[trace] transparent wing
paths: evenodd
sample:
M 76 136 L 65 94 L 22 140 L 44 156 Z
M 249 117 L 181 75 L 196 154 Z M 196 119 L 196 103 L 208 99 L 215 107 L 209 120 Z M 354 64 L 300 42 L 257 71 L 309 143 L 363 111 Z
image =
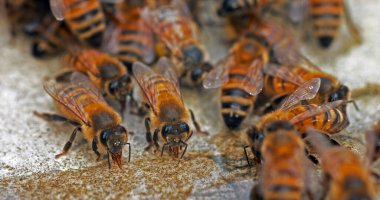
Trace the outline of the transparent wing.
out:
M 71 76 L 71 82 L 73 85 L 77 85 L 84 88 L 89 92 L 88 94 L 96 100 L 101 102 L 106 103 L 101 92 L 100 91 L 91 81 L 87 76 L 81 73 L 77 72 L 73 72 Z
M 161 75 L 156 73 L 150 68 L 144 64 L 140 62 L 135 62 L 133 65 L 133 74 L 152 109 L 155 114 L 157 114 L 158 113 L 157 106 L 159 95 L 160 90 L 164 89 L 170 92 L 170 95 L 174 95 L 177 99 L 183 103 L 181 95 L 180 95 L 178 87 L 172 81 Z M 167 82 L 168 84 L 165 85 L 165 88 L 159 87 L 158 83 L 162 82 L 161 83 Z
M 305 20 L 309 12 L 309 1 L 307 0 L 290 0 L 292 1 L 287 1 L 289 10 L 288 11 L 289 19 L 294 23 L 299 23 Z
M 321 82 L 320 78 L 314 78 L 300 86 L 300 87 L 289 96 L 285 99 L 285 100 L 281 105 L 279 109 L 284 111 L 295 105 L 301 101 L 302 100 L 306 100 L 314 98 L 317 93 L 319 90 Z
M 307 136 L 305 139 L 306 141 L 312 145 L 313 149 L 315 149 L 318 154 L 321 155 L 327 150 L 332 147 L 332 145 L 327 134 L 319 130 L 313 129 L 314 128 L 309 128 L 306 130 Z
M 249 93 L 251 95 L 256 95 L 260 93 L 262 91 L 263 87 L 263 75 L 262 70 L 264 66 L 264 64 L 262 60 L 254 60 L 250 66 L 248 72 L 247 76 L 245 76 L 242 80 L 243 87 L 245 91 Z
M 305 81 L 302 77 L 294 73 L 292 73 L 291 68 L 289 65 L 279 66 L 281 65 L 273 64 L 272 63 L 265 66 L 263 72 L 264 70 L 264 73 L 274 77 L 277 77 L 285 81 L 290 82 L 299 86 L 303 84 Z
M 109 23 L 106 28 L 103 34 L 104 34 L 102 41 L 101 48 L 104 51 L 110 54 L 115 55 L 119 51 L 118 38 L 120 31 L 117 26 L 119 26 L 113 23 Z
M 62 105 L 72 112 L 75 116 L 85 124 L 91 126 L 90 122 L 87 117 L 86 111 L 83 109 L 86 105 L 92 102 L 97 102 L 100 100 L 104 101 L 103 98 L 99 99 L 99 96 L 95 95 L 91 90 L 81 86 L 68 83 L 66 84 L 61 84 L 51 80 L 44 83 L 44 88 L 47 93 L 55 100 Z M 84 100 L 78 101 L 77 96 L 72 94 L 88 94 L 88 97 Z
M 64 15 L 65 9 L 66 9 L 64 5 L 63 0 L 50 0 L 50 7 L 53 15 L 57 20 L 62 21 L 64 19 Z
M 175 67 L 171 60 L 166 57 L 161 57 L 158 62 L 157 65 L 159 73 L 163 75 L 166 79 L 170 80 L 176 87 L 178 91 L 177 91 L 180 95 L 180 91 L 179 89 L 180 87 L 178 77 L 179 77 L 176 71 L 175 72 Z
M 224 84 L 228 81 L 228 69 L 234 64 L 232 56 L 232 54 L 230 54 L 218 62 L 214 68 L 208 73 L 202 83 L 204 88 L 208 89 L 213 88 L 217 88 Z
M 326 103 L 320 106 L 313 108 L 298 115 L 291 119 L 290 121 L 294 124 L 298 123 L 309 118 L 322 113 L 326 112 L 331 109 L 335 108 L 343 104 L 344 102 L 343 100 L 339 100 L 337 101 Z
M 138 25 L 138 31 L 139 31 L 146 34 L 147 35 L 142 36 L 140 40 L 141 43 L 144 44 L 144 50 L 142 53 L 142 60 L 146 63 L 152 63 L 155 59 L 156 57 L 154 36 L 153 31 L 148 25 L 142 18 L 139 18 Z

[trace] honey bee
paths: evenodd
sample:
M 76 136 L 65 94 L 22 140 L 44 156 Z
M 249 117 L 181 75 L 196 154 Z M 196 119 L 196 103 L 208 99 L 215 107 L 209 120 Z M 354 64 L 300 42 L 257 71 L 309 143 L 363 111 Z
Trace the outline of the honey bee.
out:
M 193 112 L 185 107 L 179 88 L 178 78 L 172 70 L 172 64 L 168 58 L 163 57 L 158 62 L 158 66 L 163 73 L 164 74 L 158 74 L 141 62 L 136 62 L 133 66 L 133 73 L 151 109 L 150 115 L 145 119 L 146 137 L 149 144 L 146 148 L 147 151 L 153 144 L 159 149 L 158 139 L 163 143 L 161 154 L 162 155 L 165 148 L 168 147 L 170 151 L 174 152 L 175 156 L 178 157 L 180 148 L 185 147 L 180 157 L 181 159 L 183 157 L 187 149 L 188 144 L 185 142 L 192 136 L 193 132 L 189 125 L 190 117 L 197 131 L 202 132 L 199 125 L 195 120 Z M 151 132 L 151 126 L 154 130 L 153 135 Z
M 74 48 L 71 52 L 66 55 L 64 59 L 65 65 L 71 67 L 77 71 L 88 75 L 89 79 L 96 85 L 99 90 L 103 92 L 103 96 L 108 97 L 115 100 L 119 102 L 121 107 L 122 116 L 125 110 L 127 96 L 130 96 L 131 103 L 135 103 L 133 96 L 133 82 L 130 75 L 127 70 L 121 62 L 117 59 L 105 53 L 92 49 L 80 49 L 74 50 Z
M 260 151 L 264 161 L 261 167 L 260 174 L 260 182 L 258 188 L 256 188 L 256 193 L 251 194 L 251 199 L 257 199 L 257 197 L 262 197 L 262 199 L 302 199 L 303 195 L 308 194 L 307 192 L 306 177 L 307 177 L 306 158 L 304 151 L 305 148 L 304 143 L 293 125 L 288 120 L 275 120 L 268 123 L 264 129 L 265 138 L 261 141 L 262 143 L 261 148 L 257 150 Z
M 42 58 L 51 55 L 55 54 L 66 48 L 68 43 L 73 44 L 75 40 L 72 36 L 72 34 L 68 28 L 61 22 L 57 21 L 51 16 L 47 16 L 42 22 L 39 27 L 37 33 L 37 38 L 33 41 L 31 49 L 32 55 L 37 58 Z
M 228 128 L 237 128 L 251 111 L 257 95 L 263 88 L 263 78 L 262 69 L 268 61 L 269 57 L 266 47 L 262 45 L 257 40 L 247 37 L 243 37 L 231 48 L 229 55 L 220 62 L 214 69 L 209 72 L 203 82 L 203 86 L 206 88 L 212 88 L 221 87 L 221 111 L 224 121 Z
M 102 9 L 99 0 L 89 0 L 85 1 L 79 0 L 50 0 L 50 4 L 51 10 L 53 14 L 57 20 L 63 20 L 74 34 L 81 41 L 93 47 L 99 47 L 102 42 L 103 33 L 106 26 L 105 21 L 105 17 Z
M 325 189 L 322 196 L 323 200 L 326 196 L 330 199 L 346 199 L 344 200 L 353 199 L 374 199 L 374 189 L 370 178 L 370 174 L 367 168 L 363 164 L 357 155 L 356 155 L 351 151 L 343 147 L 333 146 L 322 136 L 322 134 L 316 131 L 308 131 L 307 136 L 308 134 L 307 140 L 320 156 L 321 160 L 321 165 L 325 175 L 326 179 Z
M 110 107 L 107 104 L 97 89 L 86 76 L 78 72 L 64 73 L 58 76 L 53 80 L 45 82 L 44 87 L 45 91 L 54 99 L 58 109 L 64 116 L 54 114 L 34 112 L 35 115 L 47 121 L 59 121 L 68 122 L 76 127 L 72 133 L 69 140 L 65 145 L 62 152 L 54 156 L 58 158 L 68 153 L 75 139 L 77 132 L 82 132 L 87 140 L 92 144 L 92 148 L 97 156 L 98 161 L 102 152 L 107 152 L 109 167 L 111 168 L 110 156 L 115 164 L 120 168 L 122 167 L 122 152 L 124 144 L 129 146 L 129 160 L 130 158 L 130 143 L 127 142 L 128 140 L 127 130 L 121 124 L 121 117 Z
M 327 102 L 331 102 L 339 100 L 349 101 L 350 97 L 350 91 L 348 87 L 343 84 L 335 77 L 322 71 L 309 68 L 299 65 L 284 65 L 280 66 L 275 64 L 269 64 L 263 69 L 265 74 L 264 79 L 264 84 L 263 95 L 267 98 L 272 102 L 290 94 L 296 90 L 300 86 L 304 83 L 314 78 L 321 78 L 321 83 L 320 88 L 316 97 L 307 101 L 308 103 L 317 104 L 322 104 Z
M 108 28 L 106 36 L 108 41 L 106 47 L 107 51 L 111 52 L 127 67 L 129 72 L 132 73 L 132 66 L 135 61 L 139 61 L 147 64 L 151 64 L 156 58 L 155 51 L 155 43 L 154 35 L 152 30 L 145 22 L 141 17 L 141 8 L 137 6 L 131 7 L 124 4 L 118 8 L 117 15 L 115 19 L 115 26 L 111 28 L 111 27 Z
M 153 9 L 145 8 L 142 14 L 144 19 L 150 26 L 161 41 L 168 49 L 171 57 L 177 66 L 176 71 L 181 80 L 191 85 L 197 85 L 201 83 L 206 73 L 213 67 L 207 62 L 208 58 L 208 55 L 198 37 L 198 33 L 199 31 L 197 25 L 193 19 L 185 4 L 182 0 L 175 0 L 169 5 L 164 5 Z
M 247 131 L 247 134 L 250 145 L 245 148 L 255 146 L 266 125 L 275 120 L 287 120 L 292 123 L 300 134 L 306 134 L 306 129 L 311 127 L 324 132 L 327 134 L 333 134 L 339 132 L 348 126 L 349 122 L 346 110 L 346 101 L 340 100 L 331 102 L 320 105 L 314 104 L 305 104 L 307 105 L 298 104 L 299 101 L 311 99 L 315 97 L 317 93 L 321 83 L 320 79 L 312 79 L 301 86 L 292 94 L 283 101 L 280 107 L 276 110 L 263 116 L 258 122 Z M 260 155 L 252 149 L 253 153 L 260 158 Z

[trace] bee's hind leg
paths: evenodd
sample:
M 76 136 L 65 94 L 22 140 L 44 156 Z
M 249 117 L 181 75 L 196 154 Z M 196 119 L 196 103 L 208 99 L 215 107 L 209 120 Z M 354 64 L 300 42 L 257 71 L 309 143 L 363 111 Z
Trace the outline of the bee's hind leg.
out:
M 75 126 L 79 126 L 80 125 L 79 123 L 69 119 L 60 115 L 47 113 L 42 113 L 35 111 L 33 111 L 33 114 L 38 117 L 45 120 L 46 121 L 50 121 L 63 122 L 67 122 Z
M 191 118 L 195 127 L 197 132 L 200 133 L 205 134 L 203 135 L 208 135 L 210 134 L 206 131 L 202 131 L 199 124 L 198 123 L 195 118 L 193 111 L 190 109 L 189 109 L 191 116 Z
M 58 154 L 54 157 L 57 159 L 62 156 L 66 154 L 67 154 L 67 153 L 71 147 L 76 137 L 76 133 L 79 131 L 81 131 L 81 128 L 80 127 L 76 127 L 72 133 L 69 139 L 69 140 L 65 145 L 61 153 Z

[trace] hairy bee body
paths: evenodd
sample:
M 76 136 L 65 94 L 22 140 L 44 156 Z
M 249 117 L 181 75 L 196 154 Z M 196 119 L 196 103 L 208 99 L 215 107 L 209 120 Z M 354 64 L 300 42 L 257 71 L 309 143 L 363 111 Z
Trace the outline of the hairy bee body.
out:
M 312 21 L 314 38 L 317 38 L 321 46 L 325 48 L 329 47 L 330 45 L 336 37 L 338 35 L 342 19 L 342 15 L 344 11 L 344 4 L 343 0 L 311 0 L 310 3 L 311 11 L 310 11 Z
M 294 124 L 294 125 L 299 133 L 304 134 L 308 127 L 312 127 L 318 130 L 320 130 L 330 134 L 338 133 L 349 125 L 349 121 L 346 110 L 346 106 L 347 105 L 343 104 L 337 107 L 331 108 L 326 111 L 309 117 Z M 290 109 L 286 111 L 282 111 L 278 110 L 268 114 L 264 115 L 256 125 L 258 130 L 262 130 L 265 125 L 273 120 L 290 120 L 300 114 L 305 113 L 312 109 L 319 107 L 317 104 L 308 104 L 304 105 L 300 104 L 302 105 L 297 105 Z
M 74 40 L 72 34 L 65 24 L 55 20 L 53 17 L 47 16 L 43 22 L 38 29 L 37 36 L 35 40 L 32 45 L 32 56 L 39 58 L 44 57 L 55 54 L 62 50 L 66 48 L 65 45 L 68 41 Z
M 121 169 L 122 165 L 122 154 L 123 146 L 127 144 L 128 139 L 127 130 L 121 124 L 122 120 L 119 114 L 109 107 L 97 89 L 86 76 L 78 72 L 70 72 L 61 73 L 53 80 L 45 82 L 44 87 L 46 91 L 55 101 L 57 108 L 63 116 L 53 114 L 33 112 L 35 115 L 49 121 L 65 121 L 70 123 L 76 127 L 72 133 L 69 140 L 65 145 L 62 152 L 56 155 L 56 159 L 68 153 L 74 141 L 78 131 L 82 132 L 84 136 L 92 146 L 94 152 L 100 159 L 101 153 L 107 153 L 109 166 L 111 167 L 110 157 Z
M 155 59 L 154 51 L 155 47 L 155 42 L 153 32 L 149 26 L 144 22 L 140 15 L 140 8 L 134 8 L 134 10 L 123 11 L 126 19 L 125 22 L 121 22 L 116 25 L 119 32 L 117 36 L 117 50 L 116 54 L 117 58 L 121 60 L 126 67 L 127 67 L 129 72 L 132 72 L 132 66 L 135 61 L 140 61 L 149 64 Z
M 62 0 L 63 12 L 65 22 L 71 30 L 77 37 L 79 39 L 85 43 L 94 47 L 98 47 L 101 45 L 103 33 L 105 29 L 105 17 L 100 4 L 99 0 L 90 0 L 86 1 L 78 0 Z
M 265 161 L 262 165 L 261 181 L 260 185 L 264 199 L 302 199 L 305 188 L 306 166 L 304 151 L 304 144 L 301 138 L 296 131 L 288 121 L 272 121 L 267 127 L 264 133 L 265 137 L 260 151 Z

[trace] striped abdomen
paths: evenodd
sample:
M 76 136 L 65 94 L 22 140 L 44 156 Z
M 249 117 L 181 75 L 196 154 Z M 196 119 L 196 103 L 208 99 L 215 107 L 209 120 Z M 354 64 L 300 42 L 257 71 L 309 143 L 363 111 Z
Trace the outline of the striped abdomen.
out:
M 105 19 L 99 0 L 89 0 L 85 1 L 81 0 L 65 0 L 65 4 L 67 8 L 65 15 L 65 21 L 68 25 L 74 34 L 81 40 L 90 45 L 94 47 L 98 47 L 101 45 L 103 32 L 105 29 Z
M 53 20 L 47 24 L 40 27 L 39 33 L 37 39 L 33 42 L 32 47 L 32 55 L 39 58 L 54 54 L 61 50 L 65 48 L 65 47 L 64 43 L 70 40 L 70 33 L 66 26 L 62 23 L 58 21 L 54 20 Z
M 311 15 L 314 35 L 318 40 L 321 46 L 327 49 L 331 44 L 333 40 L 336 36 L 339 30 L 342 15 L 343 11 L 343 0 L 311 0 Z
M 127 67 L 129 72 L 131 72 L 131 67 L 135 61 L 148 62 L 152 62 L 154 58 L 154 46 L 155 44 L 152 30 L 144 23 L 143 23 L 141 18 L 140 18 L 125 22 L 124 24 L 118 25 L 120 26 L 119 30 L 120 30 L 117 41 L 118 41 L 118 47 L 117 58 L 122 61 L 125 66 Z M 148 58 L 148 56 L 152 58 Z
M 249 63 L 245 63 L 243 64 L 239 64 L 230 68 L 229 71 L 229 81 L 222 86 L 221 97 L 221 111 L 225 124 L 230 128 L 237 128 L 242 122 L 252 109 L 252 106 L 257 96 L 252 96 L 244 90 L 243 79 L 247 78 Z
M 305 133 L 305 130 L 310 126 L 314 127 L 314 128 L 331 134 L 338 133 L 349 125 L 349 121 L 346 110 L 346 105 L 344 104 L 335 108 L 331 108 L 331 109 L 323 113 L 321 113 L 306 119 L 300 122 L 295 124 L 295 125 L 300 133 Z M 315 104 L 310 104 L 308 105 L 300 105 L 293 108 L 290 112 L 296 116 L 296 115 L 307 111 L 314 108 L 319 106 Z

